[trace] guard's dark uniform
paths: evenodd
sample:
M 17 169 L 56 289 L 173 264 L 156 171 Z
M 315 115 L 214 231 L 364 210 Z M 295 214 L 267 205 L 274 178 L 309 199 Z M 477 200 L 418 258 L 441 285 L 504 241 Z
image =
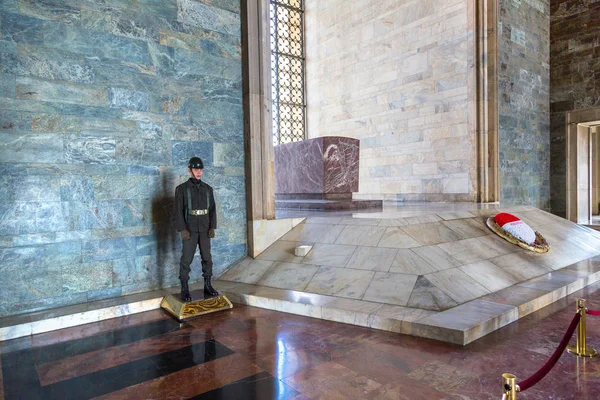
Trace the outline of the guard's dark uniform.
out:
M 202 181 L 191 178 L 176 188 L 174 208 L 175 222 L 176 229 L 180 232 L 186 230 L 190 232 L 191 240 L 183 240 L 183 247 L 182 256 L 180 260 L 180 274 L 179 278 L 183 281 L 189 281 L 190 266 L 193 260 L 197 245 L 199 245 L 202 262 L 203 277 L 211 277 L 212 273 L 213 265 L 210 246 L 210 239 L 208 236 L 209 229 L 217 229 L 217 223 L 215 202 L 212 187 Z

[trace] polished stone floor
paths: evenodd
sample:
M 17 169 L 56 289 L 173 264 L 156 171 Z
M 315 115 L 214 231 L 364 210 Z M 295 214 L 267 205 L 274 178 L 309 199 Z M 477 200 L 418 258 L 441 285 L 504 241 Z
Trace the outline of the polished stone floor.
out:
M 162 311 L 157 310 L 56 331 L 0 343 L 0 400 L 21 399 L 261 399 L 341 399 L 468 400 L 501 398 L 500 377 L 503 372 L 515 373 L 519 381 L 528 377 L 541 367 L 556 347 L 574 314 L 576 297 L 586 298 L 590 309 L 600 309 L 600 283 L 596 283 L 464 347 L 436 341 L 239 305 L 228 311 L 207 315 L 180 325 Z M 519 399 L 569 399 L 590 400 L 600 398 L 600 359 L 582 359 L 564 353 L 555 368 L 540 383 L 519 395 Z M 600 318 L 588 316 L 588 344 L 600 349 Z

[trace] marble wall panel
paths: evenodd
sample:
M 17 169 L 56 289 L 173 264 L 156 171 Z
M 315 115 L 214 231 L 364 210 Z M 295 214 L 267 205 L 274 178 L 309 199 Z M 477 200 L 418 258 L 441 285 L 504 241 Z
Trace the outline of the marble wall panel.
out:
M 60 137 L 56 135 L 42 134 L 37 135 L 33 134 L 9 134 L 0 132 L 0 158 L 3 163 L 20 163 L 24 162 L 41 163 L 62 163 L 65 161 L 64 138 Z
M 89 137 L 73 136 L 66 139 L 65 146 L 65 160 L 69 163 L 80 163 L 87 164 L 91 163 L 106 164 L 116 163 L 115 151 L 116 147 L 116 142 L 114 138 L 106 137 Z
M 39 258 L 40 266 L 55 265 L 62 265 L 77 264 L 82 262 L 82 244 L 78 241 L 69 241 L 71 242 L 54 243 L 48 244 L 42 247 L 41 246 Z
M 80 18 L 81 13 L 79 8 L 53 1 L 47 2 L 42 2 L 30 0 L 24 0 L 19 2 L 19 8 L 22 13 L 26 15 L 42 19 L 48 19 L 55 20 L 66 23 L 76 23 Z
M 243 140 L 243 131 L 241 126 L 239 123 L 231 121 L 211 121 L 210 124 L 204 123 L 197 125 L 167 125 L 165 129 L 171 136 L 173 140 L 180 140 L 197 141 L 201 142 L 206 141 L 219 142 L 219 143 L 232 141 Z
M 43 310 L 75 304 L 83 303 L 88 300 L 87 293 L 75 293 L 64 295 L 44 298 L 42 299 L 31 299 L 23 302 L 3 303 L 0 307 L 0 316 L 5 317 L 3 316 L 15 315 L 27 312 L 31 312 Z
M 36 232 L 52 232 L 66 230 L 70 227 L 68 224 L 70 213 L 70 208 L 68 203 L 62 202 L 43 202 L 39 203 L 36 203 L 35 220 Z M 27 217 L 31 218 L 31 214 Z
M 35 79 L 27 77 L 16 77 L 16 98 L 26 100 L 50 101 L 79 104 L 87 104 L 95 106 L 106 106 L 108 99 L 107 93 L 105 88 L 63 83 L 62 84 Z
M 0 290 L 3 299 L 6 299 L 6 304 L 17 303 L 54 297 L 62 291 L 60 275 L 61 265 L 54 265 L 41 268 L 38 266 L 33 266 L 29 267 L 21 266 L 19 268 L 3 272 L 3 279 Z M 16 281 L 20 285 L 15 285 Z
M 56 242 L 56 233 L 52 232 L 48 233 L 28 234 L 23 235 L 5 236 L 3 238 L 8 241 L 1 247 L 23 246 L 43 244 L 52 243 Z
M 212 120 L 221 121 L 230 121 L 238 124 L 242 123 L 243 115 L 240 107 L 229 107 L 229 103 L 225 103 L 217 101 L 200 100 L 190 100 L 190 114 L 192 125 L 197 121 L 214 121 Z
M 192 34 L 164 29 L 160 30 L 160 44 L 189 51 L 201 52 L 205 52 L 212 55 L 236 59 L 240 59 L 241 57 L 239 37 L 229 35 L 200 28 L 195 28 Z
M 209 6 L 209 5 L 191 0 L 177 0 L 178 10 L 178 20 L 184 24 L 188 24 L 210 30 L 238 36 L 240 35 L 240 24 L 239 7 L 238 2 L 229 1 L 230 5 L 236 4 L 238 8 L 234 12 L 224 9 Z
M 204 76 L 210 76 L 222 78 L 235 81 L 240 81 L 242 76 L 241 61 L 220 57 L 216 57 L 211 55 L 185 51 L 180 49 L 175 49 L 175 62 L 173 70 L 168 73 L 180 79 L 191 80 L 195 80 L 197 75 Z
M 305 4 L 306 34 L 306 67 L 307 109 L 307 138 L 337 136 L 349 137 L 361 140 L 358 199 L 386 199 L 398 201 L 474 201 L 476 189 L 476 146 L 474 132 L 470 131 L 469 121 L 474 119 L 469 110 L 469 71 L 473 63 L 474 45 L 468 1 L 455 2 L 451 5 L 419 0 L 356 3 L 339 0 L 327 1 L 307 0 Z M 325 28 L 310 29 L 311 25 Z
M 148 65 L 152 65 L 152 60 L 149 53 L 147 41 L 126 38 L 97 31 L 81 29 L 73 26 L 57 24 L 50 29 L 44 30 L 44 46 L 52 48 L 56 48 L 85 55 L 91 57 L 102 57 L 119 59 L 124 61 Z
M 142 199 L 128 199 L 123 202 L 123 208 L 122 212 L 123 216 L 123 226 L 137 226 L 147 224 L 152 221 L 152 207 L 147 207 L 147 202 Z
M 88 201 L 93 199 L 93 182 L 91 178 L 86 176 L 70 176 L 61 177 L 60 184 L 60 201 Z
M 68 115 L 74 115 L 89 118 L 99 118 L 108 119 L 123 118 L 124 114 L 122 110 L 112 108 L 77 104 L 60 102 L 39 102 L 22 100 L 20 99 L 0 98 L 0 107 L 3 109 L 25 111 L 40 113 Z
M 568 111 L 600 107 L 600 89 L 597 84 L 600 65 L 597 60 L 600 52 L 600 44 L 597 39 L 600 34 L 600 3 L 589 1 L 563 0 L 552 0 L 550 4 L 550 56 L 552 65 L 550 77 L 551 94 L 550 99 L 550 172 L 551 208 L 553 213 L 564 217 L 566 213 L 566 174 L 567 164 L 566 141 L 567 132 L 566 119 Z
M 15 76 L 11 74 L 0 73 L 0 94 L 4 97 L 8 97 L 15 98 L 15 84 L 16 86 L 15 80 Z
M 106 176 L 93 176 L 95 198 L 98 200 L 121 199 L 151 198 L 159 192 L 160 184 L 158 177 L 143 175 L 129 175 L 120 177 Z
M 135 240 L 134 236 L 129 238 L 117 238 L 83 242 L 82 254 L 83 254 L 83 262 L 100 261 L 124 258 L 135 255 Z
M 27 176 L 17 179 L 12 179 L 12 186 L 7 187 L 5 188 L 13 193 L 13 200 L 18 201 L 38 202 L 41 201 L 60 201 L 60 179 L 55 177 L 33 176 Z
M 0 114 L 1 125 L 0 126 L 3 131 L 14 132 L 27 131 L 31 131 L 31 121 L 32 117 L 31 113 L 26 112 L 22 112 L 10 110 L 3 110 Z
M 181 244 L 170 222 L 175 187 L 189 178 L 185 166 L 192 155 L 204 158 L 206 181 L 214 187 L 219 223 L 213 246 L 214 273 L 218 276 L 247 254 L 241 66 L 240 0 L 216 0 L 200 2 L 188 0 L 108 0 L 54 1 L 8 0 L 0 2 L 0 184 L 5 188 L 0 195 L 0 268 L 5 279 L 0 282 L 0 317 L 176 285 Z M 192 282 L 202 278 L 198 258 L 193 263 Z
M 20 43 L 25 43 L 37 45 L 41 45 L 43 42 L 44 31 L 43 30 L 43 21 L 39 19 L 29 17 L 22 14 L 17 14 L 6 12 L 2 12 L 2 25 L 3 39 L 8 41 Z
M 113 266 L 111 261 L 100 261 L 98 262 L 66 265 L 62 269 L 62 278 L 63 284 L 62 291 L 64 294 L 99 290 L 108 288 L 112 286 L 112 272 Z
M 149 98 L 147 93 L 138 91 L 115 88 L 110 88 L 108 94 L 108 99 L 111 108 L 124 108 L 139 111 L 148 111 L 149 107 Z
M 107 288 L 95 290 L 90 290 L 85 293 L 86 297 L 87 297 L 87 301 L 95 301 L 108 299 L 122 296 L 122 287 L 107 287 Z
M 214 165 L 217 167 L 231 166 L 244 167 L 244 149 L 242 143 L 214 143 Z
M 186 165 L 191 157 L 196 156 L 200 157 L 203 161 L 205 169 L 213 165 L 213 155 L 214 153 L 213 144 L 209 142 L 188 142 L 172 141 L 172 155 L 173 165 Z
M 115 148 L 115 158 L 119 163 L 128 164 L 132 164 L 136 166 L 147 166 L 166 165 L 170 164 L 172 153 L 170 150 L 171 142 L 163 140 L 146 139 L 123 138 L 116 140 Z
M 499 125 L 500 199 L 505 204 L 530 204 L 543 209 L 550 209 L 550 119 L 549 115 L 550 89 L 550 0 L 541 1 L 536 5 L 532 2 L 517 2 L 506 0 L 499 3 L 499 62 L 500 66 L 498 79 L 499 95 Z
M 94 72 L 91 66 L 85 64 L 81 58 L 76 57 L 69 53 L 49 51 L 37 47 L 21 45 L 18 52 L 4 52 L 0 53 L 0 61 L 2 64 L 2 71 L 21 76 L 32 76 L 47 79 L 56 79 L 64 81 L 70 81 L 78 83 L 86 83 L 90 84 L 94 82 Z
M 35 233 L 36 229 L 35 218 L 30 217 L 36 213 L 36 203 L 30 203 L 20 202 L 16 203 L 0 204 L 0 234 L 5 235 L 9 235 L 31 233 Z
M 14 196 L 12 191 L 10 190 L 4 190 L 0 195 L 0 203 L 9 203 L 13 201 Z M 14 178 L 11 176 L 1 176 L 0 179 L 0 187 L 6 188 L 10 188 L 12 187 L 12 183 Z

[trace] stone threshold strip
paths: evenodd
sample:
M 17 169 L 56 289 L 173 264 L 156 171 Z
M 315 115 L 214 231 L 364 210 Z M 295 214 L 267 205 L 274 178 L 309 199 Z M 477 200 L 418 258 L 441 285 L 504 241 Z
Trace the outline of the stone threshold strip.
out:
M 117 298 L 85 303 L 19 315 L 0 318 L 0 341 L 10 340 L 35 334 L 43 333 L 105 320 L 153 310 L 160 308 L 160 303 L 164 296 L 175 293 L 179 293 L 179 287 L 122 296 Z M 192 284 L 190 290 L 201 290 L 200 284 Z
M 339 322 L 465 345 L 600 280 L 600 261 L 585 260 L 567 267 L 510 287 L 441 312 L 437 312 L 392 305 L 261 286 L 227 281 L 215 281 L 215 286 L 233 302 L 283 312 Z M 160 302 L 165 295 L 177 292 L 179 288 L 169 288 L 104 300 L 4 318 L 0 319 L 0 341 L 13 339 L 152 310 L 160 308 Z M 191 290 L 200 290 L 200 284 L 193 284 Z

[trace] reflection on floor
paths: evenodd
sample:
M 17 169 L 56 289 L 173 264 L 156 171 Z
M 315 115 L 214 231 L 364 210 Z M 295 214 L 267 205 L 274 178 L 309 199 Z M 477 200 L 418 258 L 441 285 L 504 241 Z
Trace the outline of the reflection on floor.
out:
M 600 309 L 600 283 L 595 284 L 464 347 L 445 343 L 240 305 L 229 311 L 211 314 L 180 324 L 159 310 L 129 316 L 0 343 L 0 399 L 211 399 L 260 400 L 351 399 L 457 400 L 496 399 L 501 397 L 500 377 L 503 372 L 515 373 L 518 382 L 530 376 L 545 362 L 556 347 L 574 314 L 576 297 L 586 298 L 590 309 Z M 600 359 L 580 359 L 565 353 L 547 377 L 518 397 L 529 400 L 554 398 L 588 400 L 600 398 Z M 588 344 L 600 349 L 600 319 L 588 316 Z
M 254 259 L 247 258 L 220 277 L 220 288 L 236 301 L 262 307 L 463 344 L 470 342 L 566 295 L 600 279 L 600 237 L 599 233 L 530 206 L 479 205 L 471 203 L 433 203 L 386 206 L 383 210 L 345 211 L 324 213 L 287 211 L 279 216 L 292 217 L 308 217 Z M 502 210 L 515 214 L 544 236 L 551 244 L 551 252 L 544 254 L 534 253 L 507 242 L 491 232 L 484 222 Z M 305 257 L 295 256 L 294 250 L 299 245 L 313 246 Z

